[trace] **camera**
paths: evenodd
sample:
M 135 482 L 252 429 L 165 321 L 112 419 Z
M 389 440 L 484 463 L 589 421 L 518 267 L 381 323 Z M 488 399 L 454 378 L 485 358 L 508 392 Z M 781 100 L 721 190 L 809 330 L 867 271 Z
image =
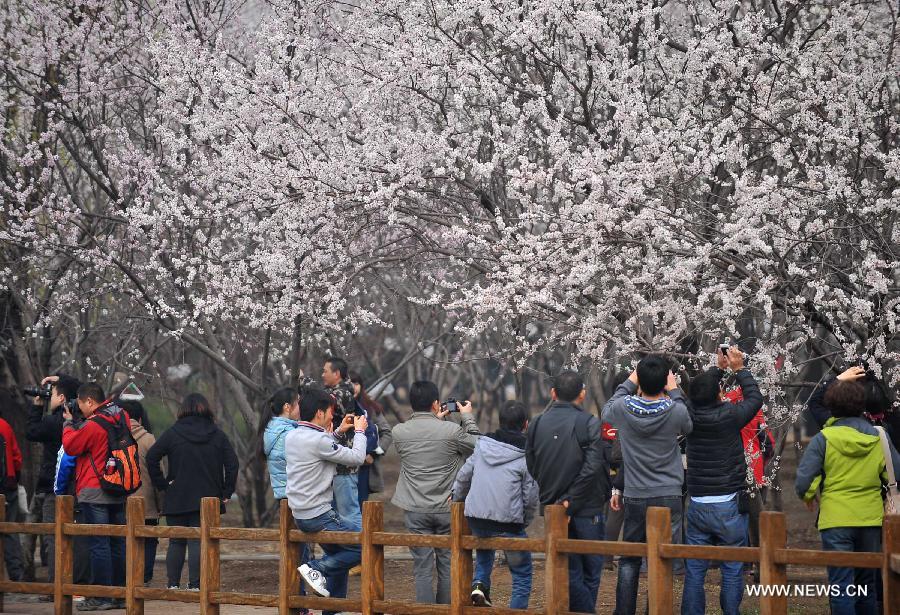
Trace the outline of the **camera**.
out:
M 45 400 L 49 400 L 52 394 L 53 383 L 49 382 L 42 386 L 24 387 L 22 390 L 25 395 L 31 397 L 38 397 Z
M 465 400 L 461 402 L 450 396 L 446 401 L 442 403 L 442 408 L 447 410 L 449 413 L 459 412 L 459 404 L 468 404 L 470 400 Z
M 72 416 L 72 421 L 77 425 L 85 420 L 80 408 L 76 399 L 70 399 L 72 400 L 67 400 L 63 406 L 64 410 L 69 412 Z
M 729 344 L 720 344 L 719 347 L 719 351 L 720 351 L 722 355 L 727 356 L 728 351 L 730 347 Z

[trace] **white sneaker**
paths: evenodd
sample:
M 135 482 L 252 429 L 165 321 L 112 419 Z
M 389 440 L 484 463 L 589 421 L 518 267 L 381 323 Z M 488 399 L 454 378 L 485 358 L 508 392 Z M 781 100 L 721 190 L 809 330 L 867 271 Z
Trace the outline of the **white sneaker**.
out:
M 326 580 L 323 574 L 306 564 L 304 564 L 298 567 L 298 570 L 301 576 L 311 590 L 322 597 L 329 597 L 330 595 L 326 587 Z

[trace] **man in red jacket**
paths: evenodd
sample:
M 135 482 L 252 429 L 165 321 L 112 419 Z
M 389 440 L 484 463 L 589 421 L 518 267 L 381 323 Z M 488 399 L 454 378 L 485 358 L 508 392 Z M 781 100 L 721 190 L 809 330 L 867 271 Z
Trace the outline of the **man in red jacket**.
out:
M 68 410 L 64 413 L 63 446 L 65 453 L 76 457 L 75 478 L 76 497 L 82 509 L 86 524 L 125 524 L 125 497 L 108 494 L 101 487 L 98 472 L 103 472 L 110 454 L 107 432 L 98 421 L 105 421 L 111 424 L 124 418 L 125 424 L 129 425 L 129 418 L 123 410 L 107 400 L 101 387 L 94 382 L 79 386 L 77 403 L 85 419 L 76 426 Z M 90 551 L 94 585 L 125 586 L 125 543 L 124 538 L 90 536 Z M 77 608 L 81 611 L 124 608 L 124 599 L 88 598 Z
M 6 420 L 0 418 L 0 453 L 5 453 L 0 464 L 0 468 L 5 468 L 5 473 L 2 479 L 2 490 L 6 498 L 6 521 L 13 522 L 19 521 L 18 483 L 22 464 L 22 455 L 12 428 Z M 2 538 L 6 568 L 11 581 L 19 581 L 23 578 L 24 570 L 22 549 L 18 534 L 3 534 Z

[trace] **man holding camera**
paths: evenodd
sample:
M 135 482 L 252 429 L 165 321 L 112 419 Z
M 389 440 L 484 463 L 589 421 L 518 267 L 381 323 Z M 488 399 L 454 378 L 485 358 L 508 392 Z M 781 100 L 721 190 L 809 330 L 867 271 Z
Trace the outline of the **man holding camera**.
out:
M 392 503 L 405 511 L 404 521 L 408 531 L 415 534 L 447 535 L 450 531 L 450 502 L 451 490 L 457 474 L 469 455 L 473 453 L 479 432 L 475 421 L 471 404 L 450 399 L 444 404 L 440 403 L 438 387 L 431 381 L 418 381 L 411 384 L 409 397 L 413 412 L 411 419 L 393 428 L 394 445 L 401 458 L 401 470 Z M 448 550 L 423 547 L 411 547 L 417 602 L 450 604 L 450 559 Z M 443 419 L 449 414 L 458 410 L 462 425 Z M 437 592 L 433 589 L 435 560 L 437 567 Z
M 27 418 L 25 436 L 30 442 L 38 442 L 42 444 L 42 453 L 35 490 L 35 499 L 41 501 L 40 521 L 47 523 L 55 523 L 55 499 L 54 490 L 57 456 L 62 444 L 62 440 L 65 406 L 76 399 L 80 382 L 74 378 L 61 373 L 43 378 Z M 51 583 L 55 579 L 54 535 L 43 537 L 47 546 L 48 568 L 48 579 Z
M 64 412 L 63 447 L 66 453 L 76 457 L 76 494 L 87 524 L 125 525 L 125 497 L 111 494 L 102 488 L 99 472 L 103 471 L 110 457 L 109 441 L 106 429 L 99 421 L 112 425 L 119 422 L 129 425 L 129 417 L 121 408 L 106 399 L 102 388 L 95 382 L 80 385 L 77 394 L 77 404 L 85 420 L 77 425 L 73 423 L 73 414 L 67 407 Z M 95 585 L 125 586 L 125 538 L 102 536 L 91 536 L 89 540 L 93 581 Z M 77 609 L 82 611 L 124 608 L 124 599 L 92 598 L 86 599 Z
M 285 493 L 297 526 L 303 532 L 337 531 L 358 532 L 361 528 L 358 524 L 339 515 L 333 508 L 334 493 L 332 486 L 335 473 L 339 463 L 357 467 L 362 464 L 366 454 L 366 417 L 347 414 L 333 434 L 334 398 L 324 390 L 311 390 L 304 395 L 300 402 L 300 420 L 297 427 L 285 435 L 286 486 Z M 361 553 L 359 545 L 342 545 L 320 544 L 325 555 L 318 559 L 310 560 L 299 567 L 299 573 L 311 590 L 322 596 L 346 597 L 349 569 L 360 562 Z M 336 437 L 353 431 L 352 447 L 348 448 L 339 444 Z
M 324 363 L 321 376 L 323 387 L 335 400 L 334 417 L 334 428 L 340 443 L 346 447 L 352 446 L 352 439 L 346 434 L 340 434 L 338 429 L 346 415 L 354 416 L 356 408 L 353 385 L 349 378 L 349 368 L 346 360 L 336 357 L 328 357 Z M 338 465 L 334 481 L 334 491 L 336 510 L 341 517 L 349 520 L 358 525 L 362 522 L 358 493 L 358 466 Z

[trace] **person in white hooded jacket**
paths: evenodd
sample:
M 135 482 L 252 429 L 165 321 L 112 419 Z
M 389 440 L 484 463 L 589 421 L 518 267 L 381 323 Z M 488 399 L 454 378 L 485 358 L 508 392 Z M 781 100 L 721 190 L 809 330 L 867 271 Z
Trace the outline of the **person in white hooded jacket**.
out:
M 539 488 L 526 467 L 525 450 L 528 415 L 525 406 L 521 402 L 509 401 L 500 409 L 500 430 L 479 437 L 473 455 L 469 457 L 457 475 L 453 491 L 453 498 L 458 501 L 465 500 L 465 512 L 472 534 L 481 537 L 526 537 L 525 529 L 535 517 L 539 501 Z M 517 552 L 507 551 L 506 558 L 512 577 L 512 592 L 508 608 L 527 609 L 532 583 L 532 568 L 531 553 L 526 551 Z M 476 606 L 491 606 L 490 591 L 494 550 L 477 550 L 471 597 Z

